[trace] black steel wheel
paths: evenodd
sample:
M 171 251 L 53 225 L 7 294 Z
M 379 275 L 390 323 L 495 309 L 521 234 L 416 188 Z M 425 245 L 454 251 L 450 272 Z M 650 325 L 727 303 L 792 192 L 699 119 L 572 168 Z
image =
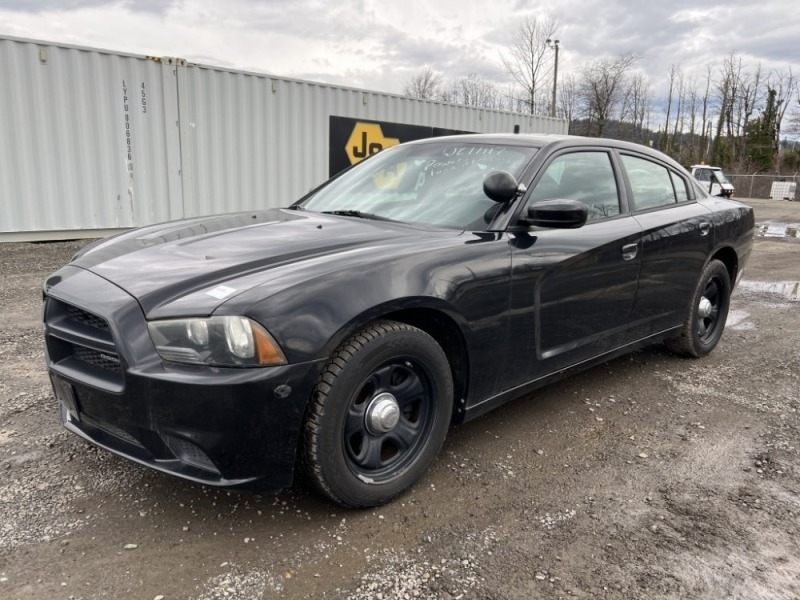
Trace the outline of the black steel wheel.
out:
M 324 494 L 339 504 L 355 507 L 375 506 L 389 501 L 415 483 L 429 467 L 444 441 L 452 413 L 453 387 L 449 364 L 443 350 L 427 333 L 403 323 L 380 321 L 358 332 L 340 346 L 329 361 L 314 392 L 305 427 L 305 457 L 310 478 Z
M 695 292 L 687 309 L 683 327 L 680 336 L 667 342 L 668 347 L 676 353 L 687 356 L 698 357 L 707 355 L 715 348 L 723 333 L 730 305 L 731 285 L 730 276 L 724 264 L 718 260 L 711 260 L 705 268 L 700 278 Z

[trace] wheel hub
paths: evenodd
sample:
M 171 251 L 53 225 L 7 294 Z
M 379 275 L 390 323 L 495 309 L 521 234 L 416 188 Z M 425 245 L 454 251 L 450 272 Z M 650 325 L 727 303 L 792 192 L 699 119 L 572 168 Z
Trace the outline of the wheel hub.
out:
M 395 396 L 388 392 L 384 392 L 375 396 L 370 402 L 365 414 L 365 424 L 368 431 L 374 435 L 378 435 L 386 433 L 390 431 L 396 426 L 399 421 L 400 415 L 400 408 Z
M 700 300 L 698 310 L 698 315 L 700 318 L 704 318 L 708 317 L 711 313 L 713 308 L 712 304 L 704 295 Z

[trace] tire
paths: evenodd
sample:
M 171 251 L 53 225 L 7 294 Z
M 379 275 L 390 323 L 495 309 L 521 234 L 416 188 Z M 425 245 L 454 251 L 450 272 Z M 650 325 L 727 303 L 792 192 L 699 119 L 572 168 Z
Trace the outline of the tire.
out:
M 723 333 L 730 305 L 731 285 L 730 277 L 726 267 L 721 261 L 714 259 L 709 262 L 704 269 L 686 312 L 684 323 L 679 336 L 666 342 L 669 349 L 678 354 L 691 357 L 702 357 L 710 353 L 717 345 Z
M 306 418 L 304 436 L 304 455 L 308 477 L 323 494 L 336 503 L 350 507 L 372 507 L 388 502 L 406 490 L 422 477 L 440 450 L 449 428 L 453 404 L 453 382 L 449 363 L 441 347 L 425 332 L 409 325 L 391 321 L 379 321 L 359 331 L 340 345 L 329 360 L 315 388 Z

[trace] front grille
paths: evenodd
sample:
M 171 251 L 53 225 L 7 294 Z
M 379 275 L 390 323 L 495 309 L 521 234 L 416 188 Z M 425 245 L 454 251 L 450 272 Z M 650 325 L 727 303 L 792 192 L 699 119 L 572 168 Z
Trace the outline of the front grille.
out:
M 61 374 L 73 378 L 118 391 L 123 384 L 123 366 L 107 320 L 85 309 L 52 297 L 47 297 L 44 314 L 47 327 L 46 343 L 50 360 Z M 101 381 L 106 383 L 109 387 L 100 384 Z
M 135 446 L 142 448 L 142 444 L 137 439 L 127 432 L 119 427 L 105 422 L 101 422 L 82 414 L 81 418 L 82 422 L 91 427 L 102 431 Z
M 66 312 L 70 319 L 78 323 L 103 331 L 109 332 L 110 330 L 107 321 L 93 314 L 74 306 L 65 304 Z
M 73 356 L 79 360 L 100 368 L 120 374 L 122 370 L 119 357 L 115 354 L 103 352 L 90 348 L 73 344 Z

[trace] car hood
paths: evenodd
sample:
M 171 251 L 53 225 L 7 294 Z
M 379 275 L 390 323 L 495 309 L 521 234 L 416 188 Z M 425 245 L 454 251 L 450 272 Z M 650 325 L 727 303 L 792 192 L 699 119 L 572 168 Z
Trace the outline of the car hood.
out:
M 280 209 L 231 214 L 173 222 L 139 229 L 96 243 L 75 256 L 71 264 L 88 270 L 112 282 L 136 298 L 150 319 L 181 314 L 200 316 L 210 314 L 223 303 L 255 286 L 284 278 L 296 282 L 299 276 L 306 279 L 401 251 L 401 246 L 423 252 L 430 241 L 456 238 L 462 232 L 450 230 L 430 230 L 398 223 Z

